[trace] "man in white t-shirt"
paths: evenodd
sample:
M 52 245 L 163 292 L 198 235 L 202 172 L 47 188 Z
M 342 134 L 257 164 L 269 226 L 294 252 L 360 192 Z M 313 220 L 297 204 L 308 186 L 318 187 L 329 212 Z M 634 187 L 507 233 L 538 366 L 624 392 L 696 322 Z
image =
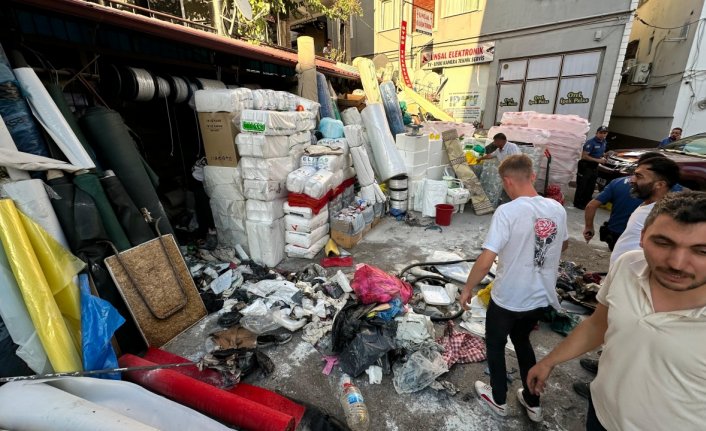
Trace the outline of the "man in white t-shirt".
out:
M 666 196 L 679 180 L 679 167 L 672 160 L 659 156 L 641 160 L 630 179 L 631 185 L 631 193 L 634 197 L 645 200 L 631 215 L 624 231 L 617 241 L 611 254 L 610 261 L 611 265 L 623 254 L 629 251 L 640 249 L 640 238 L 645 219 L 656 203 Z
M 555 288 L 561 252 L 566 248 L 568 237 L 566 210 L 556 201 L 539 196 L 533 186 L 535 178 L 531 160 L 525 155 L 513 155 L 505 159 L 498 169 L 505 190 L 513 201 L 498 208 L 492 218 L 491 225 L 483 246 L 483 251 L 474 264 L 460 298 L 461 305 L 466 309 L 473 290 L 488 272 L 497 255 L 499 263 L 486 318 L 486 342 L 490 380 L 490 386 L 480 381 L 475 382 L 476 391 L 492 410 L 503 417 L 507 414 L 506 398 L 507 392 L 505 350 L 508 334 L 514 346 L 523 382 L 529 370 L 536 362 L 529 335 L 539 319 L 549 306 L 560 308 Z M 526 385 L 518 391 L 518 398 L 532 421 L 541 421 L 542 413 L 538 396 L 531 394 Z
M 586 431 L 623 430 L 702 430 L 706 419 L 703 403 L 706 398 L 706 266 L 706 193 L 685 191 L 669 194 L 656 204 L 646 220 L 641 237 L 641 249 L 625 253 L 612 266 L 597 296 L 598 304 L 594 313 L 571 332 L 565 340 L 530 370 L 526 383 L 534 394 L 539 395 L 545 388 L 546 381 L 555 366 L 603 345 L 597 377 L 591 384 L 591 394 L 586 422 Z

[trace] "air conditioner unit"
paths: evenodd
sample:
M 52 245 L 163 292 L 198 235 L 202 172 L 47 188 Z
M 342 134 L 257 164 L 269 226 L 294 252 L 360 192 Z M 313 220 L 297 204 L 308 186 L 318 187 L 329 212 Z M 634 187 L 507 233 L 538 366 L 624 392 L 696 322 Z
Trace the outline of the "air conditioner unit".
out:
M 633 69 L 631 75 L 631 84 L 646 84 L 648 80 L 651 69 L 651 63 L 637 63 Z
M 637 63 L 637 60 L 634 58 L 630 58 L 632 59 L 627 59 L 624 61 L 622 70 L 621 75 L 626 76 L 631 75 L 632 71 Z

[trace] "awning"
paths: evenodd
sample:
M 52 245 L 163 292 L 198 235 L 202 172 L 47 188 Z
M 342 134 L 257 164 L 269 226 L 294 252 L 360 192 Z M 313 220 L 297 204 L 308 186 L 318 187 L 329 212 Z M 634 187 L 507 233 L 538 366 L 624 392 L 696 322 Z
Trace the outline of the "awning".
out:
M 265 59 L 269 62 L 294 67 L 297 62 L 297 53 L 268 46 L 255 45 L 245 41 L 226 37 L 199 30 L 120 10 L 81 0 L 13 0 L 13 2 L 34 6 L 38 8 L 85 19 L 99 23 L 104 23 L 174 41 L 256 60 L 261 60 Z M 360 79 L 359 74 L 350 68 L 344 68 L 333 62 L 317 57 L 316 62 L 317 70 L 327 75 L 356 80 Z

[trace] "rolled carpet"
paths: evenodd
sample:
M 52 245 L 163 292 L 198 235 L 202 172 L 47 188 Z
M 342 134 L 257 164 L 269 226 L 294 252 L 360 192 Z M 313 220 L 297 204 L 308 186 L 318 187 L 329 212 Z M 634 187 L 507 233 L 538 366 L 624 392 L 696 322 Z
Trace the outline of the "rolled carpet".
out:
M 149 225 L 146 222 L 135 204 L 130 197 L 117 176 L 113 175 L 109 175 L 100 179 L 103 188 L 128 239 L 133 246 L 139 245 L 156 237 Z
M 83 173 L 75 176 L 73 180 L 75 186 L 87 194 L 93 199 L 107 234 L 111 241 L 120 252 L 132 247 L 104 191 L 100 181 L 96 175 L 92 173 Z
M 294 429 L 294 418 L 290 416 L 235 394 L 222 390 L 173 370 L 167 369 L 159 369 L 145 372 L 135 371 L 125 373 L 124 377 L 150 390 L 226 423 L 245 430 L 272 431 L 286 431 Z M 127 353 L 118 360 L 121 367 L 131 367 L 156 365 L 155 363 Z
M 146 208 L 151 214 L 154 219 L 161 218 L 159 227 L 162 234 L 173 233 L 173 230 L 156 192 L 156 178 L 143 159 L 139 152 L 129 129 L 118 112 L 102 107 L 88 108 L 80 123 L 104 168 L 113 170 L 138 208 Z
M 406 129 L 404 123 L 396 91 L 395 84 L 391 81 L 386 81 L 379 85 L 386 116 L 393 136 L 395 136 L 400 133 L 405 133 Z

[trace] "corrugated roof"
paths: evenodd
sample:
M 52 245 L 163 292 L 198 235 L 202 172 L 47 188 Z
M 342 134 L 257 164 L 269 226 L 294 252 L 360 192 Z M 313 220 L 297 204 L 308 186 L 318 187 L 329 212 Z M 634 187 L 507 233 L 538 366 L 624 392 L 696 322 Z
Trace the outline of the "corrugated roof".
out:
M 80 0 L 12 0 L 15 2 L 34 6 L 45 10 L 49 10 L 97 22 L 105 23 L 158 37 L 257 60 L 266 59 L 270 62 L 294 67 L 298 61 L 296 53 L 268 46 L 256 45 L 242 40 L 234 39 L 136 14 L 129 12 Z M 325 74 L 350 79 L 359 79 L 359 73 L 339 67 L 333 62 L 318 58 L 316 62 L 317 70 Z

